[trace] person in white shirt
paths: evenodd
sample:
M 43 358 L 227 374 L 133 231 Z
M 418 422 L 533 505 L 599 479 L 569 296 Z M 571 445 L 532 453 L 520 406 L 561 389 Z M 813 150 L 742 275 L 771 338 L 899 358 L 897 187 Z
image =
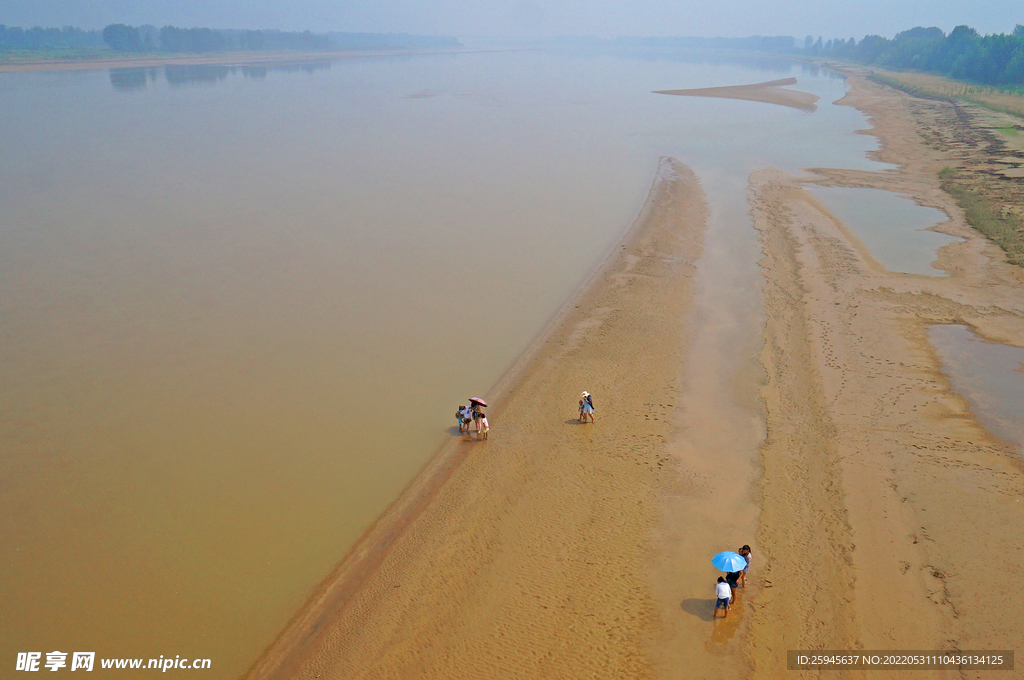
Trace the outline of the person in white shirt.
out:
M 716 586 L 716 593 L 717 599 L 714 613 L 714 617 L 717 618 L 717 613 L 719 609 L 723 610 L 723 619 L 727 616 L 729 610 L 732 597 L 732 589 L 726 581 L 724 577 L 719 577 Z

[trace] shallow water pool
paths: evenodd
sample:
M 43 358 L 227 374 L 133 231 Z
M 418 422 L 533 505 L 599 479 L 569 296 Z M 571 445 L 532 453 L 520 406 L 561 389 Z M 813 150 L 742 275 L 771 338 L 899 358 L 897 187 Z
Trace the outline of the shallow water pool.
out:
M 933 266 L 938 248 L 959 239 L 927 229 L 947 220 L 947 216 L 937 209 L 921 206 L 909 199 L 891 192 L 875 189 L 827 187 L 814 187 L 809 190 L 818 198 L 862 241 L 872 254 L 888 271 L 939 276 L 943 273 Z
M 953 389 L 968 399 L 975 412 L 994 434 L 1016 445 L 1020 451 L 1024 451 L 1024 349 L 987 342 L 963 325 L 936 325 L 929 328 L 930 339 L 941 357 L 943 369 L 951 380 Z

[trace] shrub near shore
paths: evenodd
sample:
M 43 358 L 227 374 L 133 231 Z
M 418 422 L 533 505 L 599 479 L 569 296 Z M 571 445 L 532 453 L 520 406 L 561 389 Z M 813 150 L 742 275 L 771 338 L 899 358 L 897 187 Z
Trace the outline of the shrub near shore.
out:
M 997 210 L 995 204 L 987 197 L 971 190 L 962 182 L 963 178 L 954 168 L 946 167 L 939 174 L 942 189 L 955 198 L 957 202 L 965 211 L 966 217 L 971 226 L 1002 248 L 1006 253 L 1008 262 L 1020 266 L 1024 266 L 1024 225 L 1019 217 L 1009 212 Z

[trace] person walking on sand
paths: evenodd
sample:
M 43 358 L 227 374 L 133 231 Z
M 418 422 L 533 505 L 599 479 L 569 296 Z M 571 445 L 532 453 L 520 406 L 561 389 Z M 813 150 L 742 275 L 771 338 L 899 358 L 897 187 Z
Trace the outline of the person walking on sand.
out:
M 740 573 L 740 586 L 745 588 L 745 580 L 749 570 L 750 563 L 752 558 L 750 546 L 748 545 L 744 545 L 736 552 L 745 559 L 747 563 Z
M 466 425 L 465 420 L 465 412 L 466 408 L 465 405 L 460 405 L 456 413 L 457 422 L 459 429 L 459 433 L 462 434 L 465 432 Z
M 579 414 L 578 418 L 580 422 L 585 422 L 584 411 L 584 403 L 583 399 L 579 399 L 578 410 Z
M 723 610 L 723 618 L 727 617 L 733 595 L 732 594 L 732 589 L 723 577 L 719 576 L 717 580 L 716 589 L 716 595 L 717 599 L 713 616 L 715 618 L 719 617 L 717 613 L 719 609 Z
M 584 391 L 581 395 L 583 399 L 583 422 L 586 422 L 588 416 L 592 424 L 594 421 L 594 408 L 592 398 L 588 391 Z
M 488 439 L 489 425 L 487 418 L 485 414 L 481 412 L 479 421 L 482 433 L 482 439 L 486 440 Z

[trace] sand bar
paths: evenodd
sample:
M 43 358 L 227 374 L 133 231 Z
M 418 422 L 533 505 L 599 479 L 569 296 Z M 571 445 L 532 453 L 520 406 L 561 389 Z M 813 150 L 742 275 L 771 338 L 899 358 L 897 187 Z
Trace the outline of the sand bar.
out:
M 791 77 L 761 83 L 744 85 L 706 88 L 668 90 L 654 91 L 655 93 L 682 96 L 720 98 L 753 101 L 768 103 L 795 108 L 808 112 L 816 111 L 819 97 L 810 93 L 789 89 L 784 86 L 797 84 L 797 78 Z
M 479 677 L 642 677 L 648 673 L 648 642 L 657 626 L 658 608 L 646 574 L 661 490 L 675 475 L 663 450 L 672 428 L 667 418 L 650 419 L 673 405 L 683 360 L 680 344 L 691 309 L 693 262 L 701 253 L 706 207 L 694 174 L 674 161 L 665 160 L 636 227 L 528 358 L 496 391 L 489 442 L 454 440 L 358 546 L 309 607 L 255 667 L 250 678 Z M 596 424 L 579 424 L 575 406 L 583 388 L 596 395 Z

